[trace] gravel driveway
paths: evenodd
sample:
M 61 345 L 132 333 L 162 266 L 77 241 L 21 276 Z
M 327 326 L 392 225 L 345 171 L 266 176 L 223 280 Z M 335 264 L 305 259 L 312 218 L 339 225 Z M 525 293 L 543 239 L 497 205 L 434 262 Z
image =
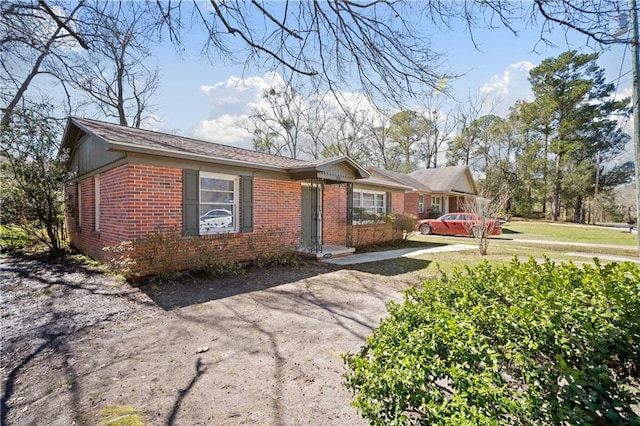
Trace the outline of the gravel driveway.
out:
M 411 271 L 338 269 L 336 265 L 314 264 L 302 267 L 253 270 L 241 276 L 215 279 L 185 278 L 174 284 L 148 284 L 137 288 L 80 263 L 52 263 L 34 258 L 10 258 L 1 260 L 2 417 L 0 423 L 7 425 L 46 424 L 61 425 L 98 423 L 105 407 L 128 405 L 141 411 L 148 425 L 318 424 L 353 425 L 365 423 L 350 405 L 351 396 L 341 383 L 344 366 L 340 354 L 357 350 L 385 314 L 385 302 L 400 298 L 403 290 L 420 282 L 416 273 Z M 415 271 L 425 266 L 415 264 Z

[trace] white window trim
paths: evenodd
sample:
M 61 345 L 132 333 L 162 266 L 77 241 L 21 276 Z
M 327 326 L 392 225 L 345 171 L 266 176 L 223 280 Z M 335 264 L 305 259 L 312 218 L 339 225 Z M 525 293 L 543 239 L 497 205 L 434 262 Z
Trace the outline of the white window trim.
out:
M 382 191 L 374 191 L 363 189 L 355 189 L 354 187 L 353 194 L 353 209 L 361 208 L 361 206 L 355 206 L 355 198 L 356 194 L 360 194 L 360 199 L 363 200 L 363 194 L 374 194 L 374 203 L 377 195 L 382 195 L 383 204 L 381 213 L 376 211 L 375 214 L 385 215 L 388 201 L 387 198 L 387 193 Z M 353 225 L 360 225 L 373 223 L 375 221 L 369 220 L 353 220 Z
M 425 196 L 423 195 L 419 195 L 418 202 L 418 213 L 422 214 L 423 212 L 424 214 L 425 206 Z
M 100 176 L 95 174 L 94 179 L 94 190 L 95 204 L 94 208 L 95 220 L 95 231 L 100 231 Z
M 198 179 L 198 211 L 200 211 L 202 204 L 221 204 L 219 203 L 202 203 L 201 197 L 202 197 L 201 178 L 211 178 L 232 181 L 234 186 L 233 203 L 233 222 L 234 226 L 232 230 L 227 229 L 221 230 L 211 229 L 207 232 L 202 232 L 199 226 L 199 235 L 209 235 L 227 233 L 239 233 L 239 211 L 240 207 L 239 198 L 239 185 L 240 177 L 236 175 L 231 175 L 207 172 L 200 171 Z

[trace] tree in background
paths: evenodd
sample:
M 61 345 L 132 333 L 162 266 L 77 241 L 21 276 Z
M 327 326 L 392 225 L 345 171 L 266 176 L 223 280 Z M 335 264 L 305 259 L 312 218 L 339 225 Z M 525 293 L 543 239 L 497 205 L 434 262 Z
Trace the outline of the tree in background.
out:
M 549 147 L 553 130 L 549 118 L 549 114 L 538 114 L 539 106 L 532 103 L 520 101 L 513 107 L 510 117 L 518 129 L 523 147 L 522 155 L 518 156 L 516 160 L 522 181 L 526 183 L 526 194 L 522 193 L 518 199 L 524 203 L 518 211 L 533 213 L 535 204 L 541 204 L 541 214 L 546 214 L 550 189 L 550 172 L 552 165 L 549 160 Z
M 151 46 L 155 41 L 158 24 L 149 13 L 144 3 L 130 2 L 109 3 L 101 1 L 95 1 L 85 6 L 83 14 L 86 18 L 83 28 L 86 34 L 84 38 L 91 48 L 87 51 L 79 53 L 76 57 L 75 65 L 58 70 L 61 75 L 68 74 L 68 80 L 88 98 L 89 103 L 95 105 L 101 112 L 104 117 L 114 117 L 120 125 L 139 128 L 143 120 L 148 117 L 151 108 L 150 100 L 160 85 L 158 69 L 149 69 L 145 62 L 151 58 Z
M 80 23 L 79 16 L 84 7 L 83 2 L 75 3 L 67 13 L 62 12 L 64 2 L 32 1 L 8 1 L 0 3 L 0 19 L 2 30 L 2 37 L 0 43 L 2 54 L 0 81 L 2 105 L 2 115 L 1 124 L 5 127 L 10 124 L 10 118 L 15 110 L 20 110 L 22 115 L 29 107 L 29 103 L 33 102 L 37 105 L 41 100 L 39 96 L 31 102 L 27 92 L 37 79 L 46 76 L 58 82 L 67 94 L 67 108 L 71 110 L 71 88 L 66 79 L 66 73 L 58 73 L 62 69 L 66 69 L 74 65 L 72 52 L 76 49 L 85 50 L 89 46 L 77 29 Z
M 557 221 L 560 214 L 561 201 L 568 179 L 578 179 L 584 175 L 584 171 L 577 167 L 583 155 L 593 152 L 594 144 L 601 153 L 618 150 L 617 145 L 622 139 L 611 135 L 617 125 L 613 120 L 614 115 L 625 113 L 629 100 L 615 101 L 610 99 L 615 89 L 614 84 L 605 82 L 603 69 L 596 64 L 598 54 L 580 54 L 575 51 L 568 51 L 555 58 L 549 58 L 531 70 L 529 78 L 535 98 L 532 103 L 537 112 L 536 117 L 551 130 L 549 149 L 554 165 L 552 181 L 552 220 Z M 603 139 L 610 142 L 604 146 L 597 144 Z
M 398 170 L 400 166 L 400 159 L 397 158 L 392 148 L 393 142 L 389 135 L 389 113 L 379 110 L 373 114 L 369 118 L 368 124 L 369 134 L 368 140 L 371 145 L 371 151 L 377 154 L 371 160 L 370 165 L 388 170 Z
M 423 116 L 428 121 L 428 132 L 426 136 L 426 140 L 422 143 L 418 145 L 416 156 L 419 164 L 425 168 L 434 168 L 438 167 L 438 162 L 440 153 L 449 141 L 454 129 L 454 121 L 450 114 L 442 114 L 439 109 L 431 109 L 428 104 Z
M 395 143 L 394 147 L 402 158 L 402 163 L 399 172 L 408 173 L 416 169 L 415 154 L 419 144 L 425 143 L 431 128 L 429 121 L 421 114 L 413 110 L 404 110 L 393 115 L 390 120 L 389 129 L 389 136 Z
M 0 135 L 0 151 L 2 155 L 2 224 L 16 224 L 23 228 L 31 239 L 44 243 L 52 256 L 57 257 L 65 252 L 64 233 L 64 212 L 63 185 L 71 176 L 66 170 L 66 155 L 58 152 L 60 128 L 59 123 L 51 117 L 52 106 L 45 105 L 36 110 L 25 111 L 13 110 L 8 124 L 3 126 Z
M 363 165 L 368 165 L 372 155 L 368 141 L 369 131 L 368 126 L 368 111 L 365 111 L 357 105 L 343 105 L 342 109 L 334 114 L 328 127 L 329 131 L 327 135 L 328 139 L 324 143 L 324 148 L 321 154 L 322 157 L 343 156 L 348 156 Z
M 292 86 L 284 82 L 263 91 L 262 97 L 267 106 L 259 106 L 254 108 L 250 117 L 246 124 L 247 128 L 255 134 L 261 136 L 254 140 L 254 149 L 261 151 L 289 157 L 294 159 L 299 158 L 301 141 L 307 106 L 304 100 Z
M 451 141 L 447 155 L 449 165 L 470 165 L 473 154 L 477 148 L 477 140 L 481 135 L 483 131 L 482 125 L 487 120 L 479 120 L 483 116 L 482 112 L 489 107 L 489 115 L 494 109 L 496 105 L 487 106 L 487 94 L 469 94 L 466 102 L 459 104 L 454 114 L 458 130 L 458 135 Z

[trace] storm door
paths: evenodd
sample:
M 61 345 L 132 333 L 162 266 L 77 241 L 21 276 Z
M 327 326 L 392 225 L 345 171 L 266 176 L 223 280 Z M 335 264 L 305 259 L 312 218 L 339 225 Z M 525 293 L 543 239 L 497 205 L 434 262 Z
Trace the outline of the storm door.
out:
M 301 211 L 301 242 L 304 247 L 312 251 L 317 253 L 322 251 L 322 185 L 318 179 L 314 179 L 311 183 L 303 183 L 302 188 Z

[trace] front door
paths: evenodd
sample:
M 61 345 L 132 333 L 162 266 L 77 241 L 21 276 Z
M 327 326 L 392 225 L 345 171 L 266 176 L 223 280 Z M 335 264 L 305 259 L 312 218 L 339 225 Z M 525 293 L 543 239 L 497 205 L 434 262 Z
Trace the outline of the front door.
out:
M 303 246 L 315 252 L 320 252 L 322 248 L 322 188 L 320 184 L 314 183 L 312 184 L 303 184 L 302 188 L 301 211 L 301 242 Z

